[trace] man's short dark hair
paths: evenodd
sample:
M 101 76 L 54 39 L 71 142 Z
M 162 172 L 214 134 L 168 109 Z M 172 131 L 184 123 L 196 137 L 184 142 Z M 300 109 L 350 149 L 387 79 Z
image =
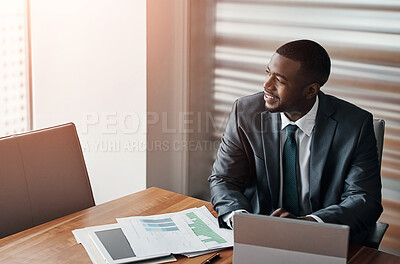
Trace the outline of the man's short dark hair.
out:
M 329 77 L 330 73 L 331 63 L 330 58 L 326 50 L 322 46 L 315 42 L 310 40 L 297 40 L 295 41 L 289 42 L 283 45 L 276 50 L 276 53 L 284 57 L 301 63 L 302 68 L 309 77 L 310 83 L 318 83 L 321 87 L 325 84 Z

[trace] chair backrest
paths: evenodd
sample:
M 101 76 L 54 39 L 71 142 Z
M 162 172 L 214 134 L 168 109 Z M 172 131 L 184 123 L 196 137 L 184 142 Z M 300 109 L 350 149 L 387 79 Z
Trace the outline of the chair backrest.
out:
M 384 139 L 385 121 L 381 119 L 375 119 L 373 120 L 373 124 L 377 145 L 378 157 L 380 166 L 381 166 L 382 158 L 383 147 Z
M 89 207 L 94 206 L 94 200 L 81 148 L 74 124 L 70 123 L 54 127 L 0 138 L 0 238 Z
M 389 225 L 387 223 L 377 222 L 373 228 L 369 230 L 367 237 L 363 243 L 362 244 L 362 245 L 373 248 L 378 249 L 382 239 Z M 373 121 L 373 125 L 376 139 L 377 143 L 377 148 L 379 163 L 379 165 L 381 168 L 384 138 L 384 134 L 385 124 L 384 120 L 380 119 L 374 119 Z

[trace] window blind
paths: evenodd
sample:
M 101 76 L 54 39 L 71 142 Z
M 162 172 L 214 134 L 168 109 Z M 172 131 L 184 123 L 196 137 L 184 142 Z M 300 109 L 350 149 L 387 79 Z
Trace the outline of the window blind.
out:
M 0 0 L 0 136 L 2 136 L 27 130 L 29 125 L 29 110 L 28 85 L 27 54 L 26 27 L 25 2 L 22 0 L 16 0 L 10 1 L 4 0 Z

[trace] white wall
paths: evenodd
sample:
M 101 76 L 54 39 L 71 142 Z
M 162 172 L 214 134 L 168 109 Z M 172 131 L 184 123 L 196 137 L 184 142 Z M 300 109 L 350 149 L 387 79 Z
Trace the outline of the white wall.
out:
M 146 0 L 32 0 L 31 7 L 33 101 L 33 123 L 34 129 L 73 121 L 76 125 L 81 142 L 96 203 L 100 203 L 144 189 L 146 185 L 146 153 L 143 147 L 146 137 Z

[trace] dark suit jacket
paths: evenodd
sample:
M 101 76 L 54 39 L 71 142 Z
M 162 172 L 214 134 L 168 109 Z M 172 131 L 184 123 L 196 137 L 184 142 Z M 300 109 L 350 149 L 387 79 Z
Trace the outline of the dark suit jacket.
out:
M 377 154 L 376 140 L 374 135 L 372 115 L 356 106 L 332 96 L 319 92 L 319 106 L 316 119 L 311 146 L 309 203 L 313 214 L 321 218 L 324 222 L 343 224 L 350 226 L 352 236 L 374 225 L 382 212 L 381 199 L 381 184 L 379 164 Z M 266 111 L 262 92 L 238 99 L 234 104 L 213 168 L 212 175 L 209 177 L 212 203 L 219 216 L 220 225 L 224 225 L 220 217 L 237 209 L 244 209 L 251 213 L 268 215 L 278 208 L 280 184 L 280 138 L 279 133 L 281 125 L 280 114 Z

